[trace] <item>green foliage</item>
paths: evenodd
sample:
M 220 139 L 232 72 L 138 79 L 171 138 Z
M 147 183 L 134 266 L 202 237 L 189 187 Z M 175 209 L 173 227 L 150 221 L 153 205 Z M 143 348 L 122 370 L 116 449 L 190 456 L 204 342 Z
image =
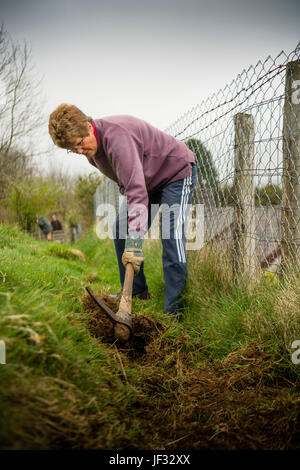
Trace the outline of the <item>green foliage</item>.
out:
M 282 188 L 277 185 L 273 184 L 269 184 L 263 187 L 257 187 L 255 191 L 255 205 L 257 206 L 261 206 L 280 205 L 282 201 Z
M 273 184 L 269 184 L 262 187 L 256 187 L 255 192 L 255 206 L 259 207 L 263 206 L 280 205 L 282 202 L 282 189 L 277 185 Z M 235 201 L 235 197 L 234 190 L 232 185 L 227 184 L 220 188 L 218 192 L 218 199 L 221 206 L 225 206 L 234 205 Z
M 55 211 L 58 199 L 61 197 L 62 189 L 56 184 L 45 180 L 40 177 L 35 178 L 25 179 L 23 181 L 13 183 L 10 189 L 6 202 L 8 207 L 14 216 L 17 223 L 23 230 L 32 231 L 35 223 L 35 214 L 42 214 L 45 212 Z
M 74 195 L 76 203 L 75 202 L 76 207 L 73 207 L 69 212 L 69 221 L 70 225 L 77 225 L 79 217 L 83 222 L 84 227 L 90 227 L 93 223 L 94 219 L 94 215 L 93 196 L 95 192 L 97 187 L 100 183 L 103 178 L 97 174 L 93 173 L 86 176 L 79 176 L 74 183 Z
M 76 245 L 81 251 L 83 251 L 88 261 L 95 262 L 97 256 L 103 256 L 103 247 L 107 245 L 108 240 L 100 240 L 90 228 L 87 232 L 83 238 L 79 239 Z M 108 256 L 111 256 L 111 251 L 112 250 L 108 249 Z
M 100 183 L 102 179 L 102 177 L 97 175 L 93 173 L 86 176 L 79 176 L 75 182 L 75 194 L 77 199 L 86 201 L 85 200 L 93 196 L 95 192 L 97 187 Z
M 59 174 L 51 174 L 48 176 L 26 175 L 19 178 L 15 178 L 7 188 L 0 195 L 0 205 L 6 221 L 17 223 L 19 227 L 28 232 L 33 232 L 36 224 L 36 214 L 44 215 L 48 220 L 54 213 L 61 221 L 64 228 L 69 227 L 75 227 L 80 223 L 84 232 L 88 230 L 94 223 L 93 200 L 94 193 L 102 178 L 97 175 L 93 174 L 83 177 L 81 176 L 74 180 Z
M 16 226 L 4 224 L 5 223 L 0 223 L 0 248 L 17 248 L 19 245 L 30 240 L 27 235 L 20 231 Z
M 235 200 L 235 196 L 234 192 L 233 187 L 232 185 L 227 184 L 220 188 L 219 187 L 218 196 L 219 205 L 224 206 L 224 207 L 234 205 Z
M 197 165 L 198 179 L 201 186 L 210 187 L 215 195 L 218 187 L 218 174 L 214 163 L 213 158 L 211 153 L 200 140 L 194 138 L 190 138 L 185 143 L 192 152 L 194 153 Z

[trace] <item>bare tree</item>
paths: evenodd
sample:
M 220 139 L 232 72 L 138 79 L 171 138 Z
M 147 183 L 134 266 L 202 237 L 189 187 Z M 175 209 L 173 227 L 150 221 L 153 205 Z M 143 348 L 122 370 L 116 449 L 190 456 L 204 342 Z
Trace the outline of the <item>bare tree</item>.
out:
M 30 157 L 34 155 L 34 150 L 30 143 L 30 139 L 34 132 L 45 123 L 42 113 L 43 101 L 41 98 L 41 82 L 36 77 L 35 71 L 31 63 L 31 50 L 25 40 L 23 44 L 14 43 L 2 25 L 0 29 L 0 185 L 7 184 L 19 174 L 24 174 L 25 169 L 28 169 Z

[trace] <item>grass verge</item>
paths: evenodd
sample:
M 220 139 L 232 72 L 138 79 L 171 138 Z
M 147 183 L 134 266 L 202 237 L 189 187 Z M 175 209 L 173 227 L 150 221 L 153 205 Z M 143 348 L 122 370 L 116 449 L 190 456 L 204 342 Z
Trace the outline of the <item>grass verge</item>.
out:
M 297 448 L 300 429 L 299 365 L 293 364 L 291 343 L 300 338 L 299 318 L 300 288 L 296 278 L 283 284 L 260 283 L 251 293 L 232 287 L 220 267 L 216 266 L 213 258 L 193 253 L 189 255 L 189 275 L 185 297 L 186 310 L 182 322 L 172 325 L 163 310 L 164 286 L 162 272 L 160 243 L 145 243 L 146 266 L 145 270 L 152 297 L 149 301 L 133 300 L 133 311 L 138 319 L 147 318 L 155 325 L 163 325 L 149 340 L 141 354 L 133 354 L 132 349 L 120 349 L 113 343 L 104 343 L 101 334 L 95 334 L 97 317 L 93 317 L 93 331 L 89 328 L 92 311 L 84 301 L 84 286 L 90 284 L 96 292 L 106 294 L 120 289 L 112 241 L 98 239 L 92 232 L 74 246 L 53 244 L 34 240 L 12 227 L 0 225 L 0 337 L 6 344 L 6 365 L 0 365 L 0 435 L 1 449 L 181 449 L 276 449 Z M 85 261 L 69 250 L 74 248 L 84 253 Z

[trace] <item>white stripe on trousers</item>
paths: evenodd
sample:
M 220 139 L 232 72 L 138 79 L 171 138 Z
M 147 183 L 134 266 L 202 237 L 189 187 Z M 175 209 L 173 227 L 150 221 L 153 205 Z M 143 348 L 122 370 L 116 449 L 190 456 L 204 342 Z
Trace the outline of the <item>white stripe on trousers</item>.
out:
M 184 232 L 183 234 L 184 229 L 183 224 L 185 224 L 186 213 L 190 192 L 191 191 L 192 175 L 184 179 L 183 187 L 182 190 L 180 207 L 175 234 L 177 250 L 179 262 L 186 263 L 186 256 L 183 243 L 183 238 Z

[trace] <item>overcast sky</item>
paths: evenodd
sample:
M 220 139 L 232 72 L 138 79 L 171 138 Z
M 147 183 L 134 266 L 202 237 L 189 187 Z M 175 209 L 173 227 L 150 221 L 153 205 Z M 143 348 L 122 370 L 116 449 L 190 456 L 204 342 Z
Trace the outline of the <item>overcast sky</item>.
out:
M 87 114 L 97 118 L 117 114 L 131 114 L 146 120 L 163 130 L 187 111 L 230 82 L 243 70 L 270 55 L 274 57 L 282 50 L 288 53 L 294 49 L 300 40 L 300 2 L 295 0 L 90 0 L 0 0 L 0 20 L 15 41 L 28 40 L 32 47 L 32 55 L 38 75 L 43 76 L 43 87 L 46 97 L 45 112 L 47 116 L 61 101 L 75 104 Z M 41 159 L 41 166 L 51 160 L 65 169 L 71 167 L 74 173 L 94 171 L 83 156 L 67 156 L 66 152 L 53 146 L 53 150 Z M 43 142 L 52 144 L 45 125 L 42 138 Z

